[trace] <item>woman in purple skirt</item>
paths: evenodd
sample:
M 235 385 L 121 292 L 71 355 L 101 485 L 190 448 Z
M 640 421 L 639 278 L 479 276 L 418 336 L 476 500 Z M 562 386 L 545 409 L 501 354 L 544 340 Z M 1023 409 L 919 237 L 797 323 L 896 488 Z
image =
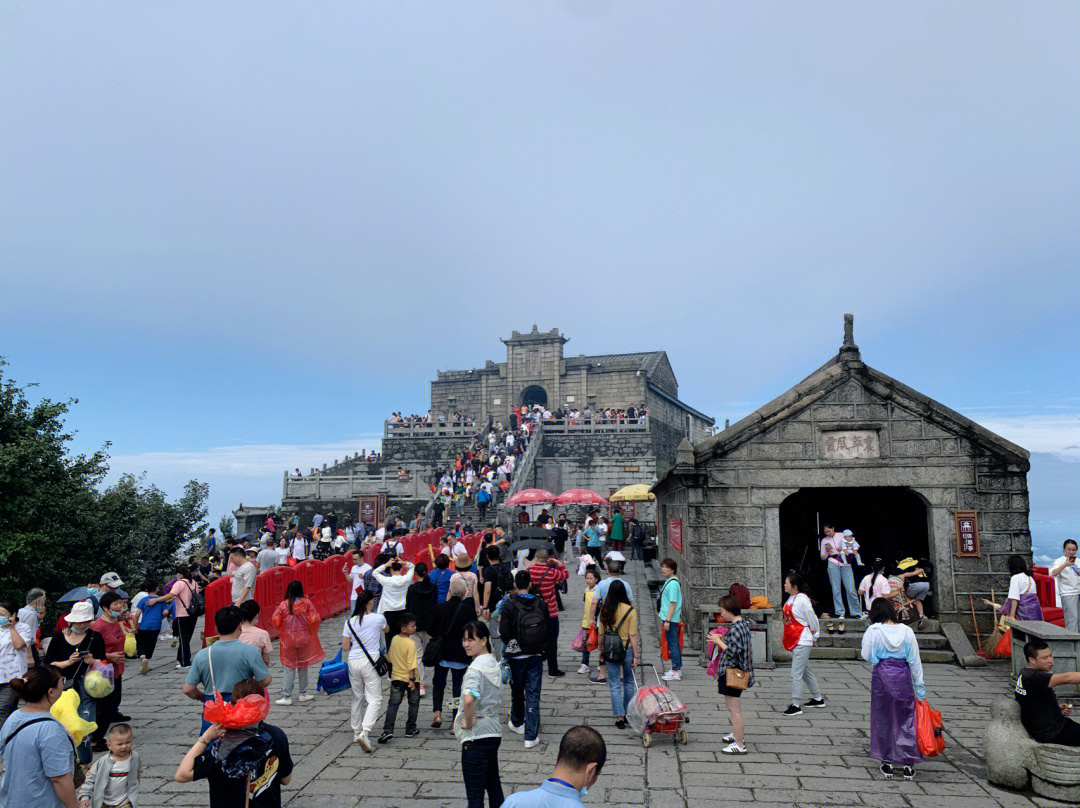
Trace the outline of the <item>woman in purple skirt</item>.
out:
M 902 766 L 904 779 L 914 779 L 914 764 L 922 760 L 916 738 L 915 701 L 926 697 L 919 648 L 914 633 L 908 626 L 897 623 L 895 609 L 887 598 L 876 598 L 871 606 L 869 626 L 862 639 L 862 657 L 873 666 L 871 689 L 870 734 L 870 757 L 881 761 L 880 770 L 886 779 L 893 777 L 893 766 Z
M 1017 554 L 1008 558 L 1008 568 L 1011 576 L 1008 594 L 1004 604 L 1000 605 L 988 599 L 982 601 L 1004 616 L 1019 620 L 1042 620 L 1043 616 L 1034 578 L 1030 575 L 1026 560 Z

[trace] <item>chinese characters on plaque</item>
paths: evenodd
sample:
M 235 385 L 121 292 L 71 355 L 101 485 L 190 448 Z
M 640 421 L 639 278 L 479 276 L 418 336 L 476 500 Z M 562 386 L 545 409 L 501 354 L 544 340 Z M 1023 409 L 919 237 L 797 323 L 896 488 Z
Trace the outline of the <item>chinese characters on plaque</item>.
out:
M 977 523 L 977 511 L 971 510 L 969 511 L 954 511 L 955 524 L 956 528 L 957 547 L 956 556 L 961 557 L 980 557 L 979 537 Z
M 876 430 L 825 431 L 821 435 L 821 457 L 829 459 L 852 459 L 875 458 L 880 457 L 878 434 Z

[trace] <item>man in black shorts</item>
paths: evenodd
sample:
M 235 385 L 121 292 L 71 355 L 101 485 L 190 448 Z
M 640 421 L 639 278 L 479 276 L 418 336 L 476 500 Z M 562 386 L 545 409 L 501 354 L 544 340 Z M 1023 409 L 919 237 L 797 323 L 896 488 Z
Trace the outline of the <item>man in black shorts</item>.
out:
M 1053 688 L 1061 685 L 1080 684 L 1080 672 L 1053 673 L 1053 655 L 1046 642 L 1040 639 L 1033 639 L 1023 646 L 1027 664 L 1018 674 L 1015 686 L 1015 697 L 1021 708 L 1021 720 L 1031 737 L 1038 742 L 1059 744 L 1069 746 L 1080 746 L 1080 724 L 1068 718 L 1072 711 L 1070 705 L 1059 705 Z

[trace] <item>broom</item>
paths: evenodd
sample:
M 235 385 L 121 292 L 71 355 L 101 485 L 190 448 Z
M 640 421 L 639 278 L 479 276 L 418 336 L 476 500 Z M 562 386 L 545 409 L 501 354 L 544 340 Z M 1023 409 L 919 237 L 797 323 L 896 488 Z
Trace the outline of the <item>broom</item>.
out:
M 1001 658 L 994 650 L 1005 632 L 1004 619 L 995 614 L 994 617 L 994 627 L 987 640 L 982 647 L 988 658 Z M 996 601 L 995 593 L 992 588 L 990 601 Z
M 973 622 L 974 629 L 976 636 L 976 655 L 985 659 L 989 659 L 989 653 L 983 649 L 978 625 L 975 610 L 973 595 L 969 594 L 969 601 Z

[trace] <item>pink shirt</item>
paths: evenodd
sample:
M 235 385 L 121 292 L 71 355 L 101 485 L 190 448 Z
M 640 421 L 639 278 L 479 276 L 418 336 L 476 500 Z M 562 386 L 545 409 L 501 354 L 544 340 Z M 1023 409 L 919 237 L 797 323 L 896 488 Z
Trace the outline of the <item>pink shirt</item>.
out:
M 177 595 L 173 602 L 175 609 L 176 617 L 187 617 L 188 613 L 187 608 L 190 604 L 191 599 L 196 587 L 194 583 L 184 579 L 179 579 L 173 586 L 169 593 Z
M 255 626 L 250 626 L 242 624 L 239 640 L 242 643 L 254 646 L 263 654 L 264 660 L 269 659 L 272 651 L 272 647 L 270 637 L 267 631 Z

